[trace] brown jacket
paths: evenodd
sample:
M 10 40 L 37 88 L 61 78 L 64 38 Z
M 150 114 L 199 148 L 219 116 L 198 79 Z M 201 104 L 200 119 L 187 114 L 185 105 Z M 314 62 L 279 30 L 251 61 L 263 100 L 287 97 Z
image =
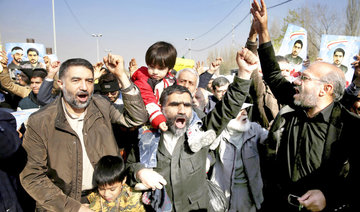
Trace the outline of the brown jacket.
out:
M 51 211 L 78 211 L 80 206 L 82 179 L 82 150 L 80 141 L 76 133 L 70 126 L 66 119 L 62 105 L 61 96 L 52 103 L 30 116 L 24 138 L 23 146 L 27 152 L 28 156 L 28 160 L 26 165 L 20 176 L 22 185 L 25 189 L 37 202 L 37 208 L 40 208 Z M 86 150 L 93 167 L 101 157 L 105 155 L 119 155 L 119 151 L 113 133 L 111 123 L 118 123 L 128 127 L 137 126 L 142 124 L 147 121 L 146 111 L 139 91 L 137 95 L 123 94 L 124 106 L 122 113 L 118 110 L 106 99 L 98 95 L 94 95 L 91 102 L 87 108 L 87 112 L 85 116 L 83 130 L 84 141 Z
M 31 88 L 28 86 L 24 86 L 16 84 L 10 77 L 9 72 L 7 68 L 4 68 L 2 73 L 0 75 L 0 82 L 3 88 L 12 93 L 23 98 L 27 97 L 30 93 L 31 92 Z

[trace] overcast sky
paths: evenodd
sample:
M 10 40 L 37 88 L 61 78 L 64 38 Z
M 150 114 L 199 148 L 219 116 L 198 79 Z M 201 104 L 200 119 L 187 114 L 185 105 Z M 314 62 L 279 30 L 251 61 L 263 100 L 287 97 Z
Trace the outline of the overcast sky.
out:
M 141 66 L 145 64 L 144 54 L 150 45 L 157 41 L 163 40 L 171 43 L 177 48 L 178 56 L 190 57 L 188 50 L 189 42 L 184 38 L 196 38 L 208 31 L 227 16 L 229 16 L 213 30 L 201 37 L 192 41 L 191 47 L 195 51 L 191 51 L 191 58 L 197 61 L 201 60 L 205 61 L 209 51 L 229 47 L 232 41 L 232 33 L 216 45 L 203 51 L 196 51 L 212 45 L 231 31 L 233 25 L 237 25 L 249 12 L 249 0 L 134 0 L 55 0 L 56 35 L 57 39 L 57 54 L 59 59 L 63 61 L 69 58 L 79 57 L 87 59 L 92 63 L 96 63 L 96 39 L 90 35 L 102 33 L 103 37 L 99 39 L 100 58 L 106 54 L 105 50 L 109 50 L 113 53 L 123 55 L 126 65 L 133 56 Z M 26 38 L 34 38 L 37 43 L 41 43 L 48 47 L 53 47 L 52 0 L 0 0 L 0 32 L 2 44 L 13 42 L 26 42 Z M 347 2 L 346 0 L 295 0 L 268 11 L 270 21 L 279 19 L 279 25 L 283 24 L 282 20 L 288 13 L 288 9 L 295 9 L 307 4 L 319 2 L 326 3 L 329 7 L 344 13 Z M 250 28 L 250 18 L 248 18 L 234 30 L 234 37 L 237 45 L 244 45 Z M 266 4 L 270 6 L 278 4 L 286 0 L 267 0 Z

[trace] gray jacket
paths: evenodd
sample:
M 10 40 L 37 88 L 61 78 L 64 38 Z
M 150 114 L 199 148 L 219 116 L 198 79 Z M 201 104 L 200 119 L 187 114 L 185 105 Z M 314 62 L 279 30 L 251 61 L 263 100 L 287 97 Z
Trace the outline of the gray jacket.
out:
M 269 132 L 263 128 L 258 124 L 254 122 L 251 122 L 251 128 L 242 134 L 243 143 L 241 150 L 242 160 L 246 177 L 247 177 L 249 190 L 251 195 L 251 199 L 253 199 L 257 209 L 260 209 L 262 201 L 264 200 L 262 191 L 263 185 L 260 170 L 260 162 L 258 149 L 257 145 L 264 142 Z M 231 201 L 231 193 L 233 189 L 234 183 L 233 181 L 235 177 L 235 162 L 237 157 L 236 152 L 236 144 L 232 142 L 228 139 L 230 135 L 226 127 L 217 139 L 219 139 L 219 145 L 216 157 L 216 161 L 214 165 L 211 180 L 217 184 L 224 192 L 229 204 Z

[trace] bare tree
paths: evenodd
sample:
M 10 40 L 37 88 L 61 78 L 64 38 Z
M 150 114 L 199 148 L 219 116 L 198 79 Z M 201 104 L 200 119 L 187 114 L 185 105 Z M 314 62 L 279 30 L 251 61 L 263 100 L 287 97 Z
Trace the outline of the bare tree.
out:
M 345 32 L 343 32 L 347 35 L 353 36 L 357 36 L 359 35 L 360 21 L 359 17 L 360 11 L 360 1 L 358 0 L 348 0 L 348 3 L 346 11 L 346 17 Z

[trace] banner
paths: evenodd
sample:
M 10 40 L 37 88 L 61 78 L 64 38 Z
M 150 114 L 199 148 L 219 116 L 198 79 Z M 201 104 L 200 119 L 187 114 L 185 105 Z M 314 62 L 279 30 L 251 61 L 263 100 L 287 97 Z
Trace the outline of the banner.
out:
M 304 70 L 304 69 L 303 65 L 302 67 L 303 61 L 307 59 L 307 32 L 304 28 L 291 24 L 289 24 L 285 34 L 280 48 L 277 54 L 278 55 L 284 56 L 289 62 L 292 70 L 292 75 L 297 75 L 297 74 L 293 72 L 299 72 Z
M 326 62 L 332 63 L 341 69 L 345 73 L 346 83 L 346 87 L 350 84 L 352 80 L 354 72 L 354 68 L 352 67 L 351 63 L 355 61 L 354 56 L 359 54 L 360 44 L 360 37 L 349 36 L 329 35 L 322 35 L 320 47 L 319 58 Z
M 13 59 L 11 55 L 11 50 L 15 47 L 19 47 L 23 49 L 23 54 L 22 61 L 29 61 L 29 59 L 27 57 L 27 51 L 29 48 L 33 48 L 37 50 L 39 52 L 38 59 L 39 62 L 44 63 L 43 57 L 46 55 L 46 49 L 44 45 L 43 44 L 35 43 L 6 43 L 5 46 L 5 50 L 7 54 L 8 60 L 8 64 L 10 64 L 11 63 Z
M 19 111 L 14 112 L 10 113 L 15 117 L 17 125 L 17 129 L 19 129 L 24 122 L 26 122 L 30 115 L 35 112 L 39 110 L 39 108 L 34 108 L 32 109 L 27 109 Z
M 185 68 L 194 68 L 195 64 L 195 61 L 190 59 L 178 58 L 176 58 L 176 62 L 174 67 L 173 69 L 177 71 L 178 71 Z

